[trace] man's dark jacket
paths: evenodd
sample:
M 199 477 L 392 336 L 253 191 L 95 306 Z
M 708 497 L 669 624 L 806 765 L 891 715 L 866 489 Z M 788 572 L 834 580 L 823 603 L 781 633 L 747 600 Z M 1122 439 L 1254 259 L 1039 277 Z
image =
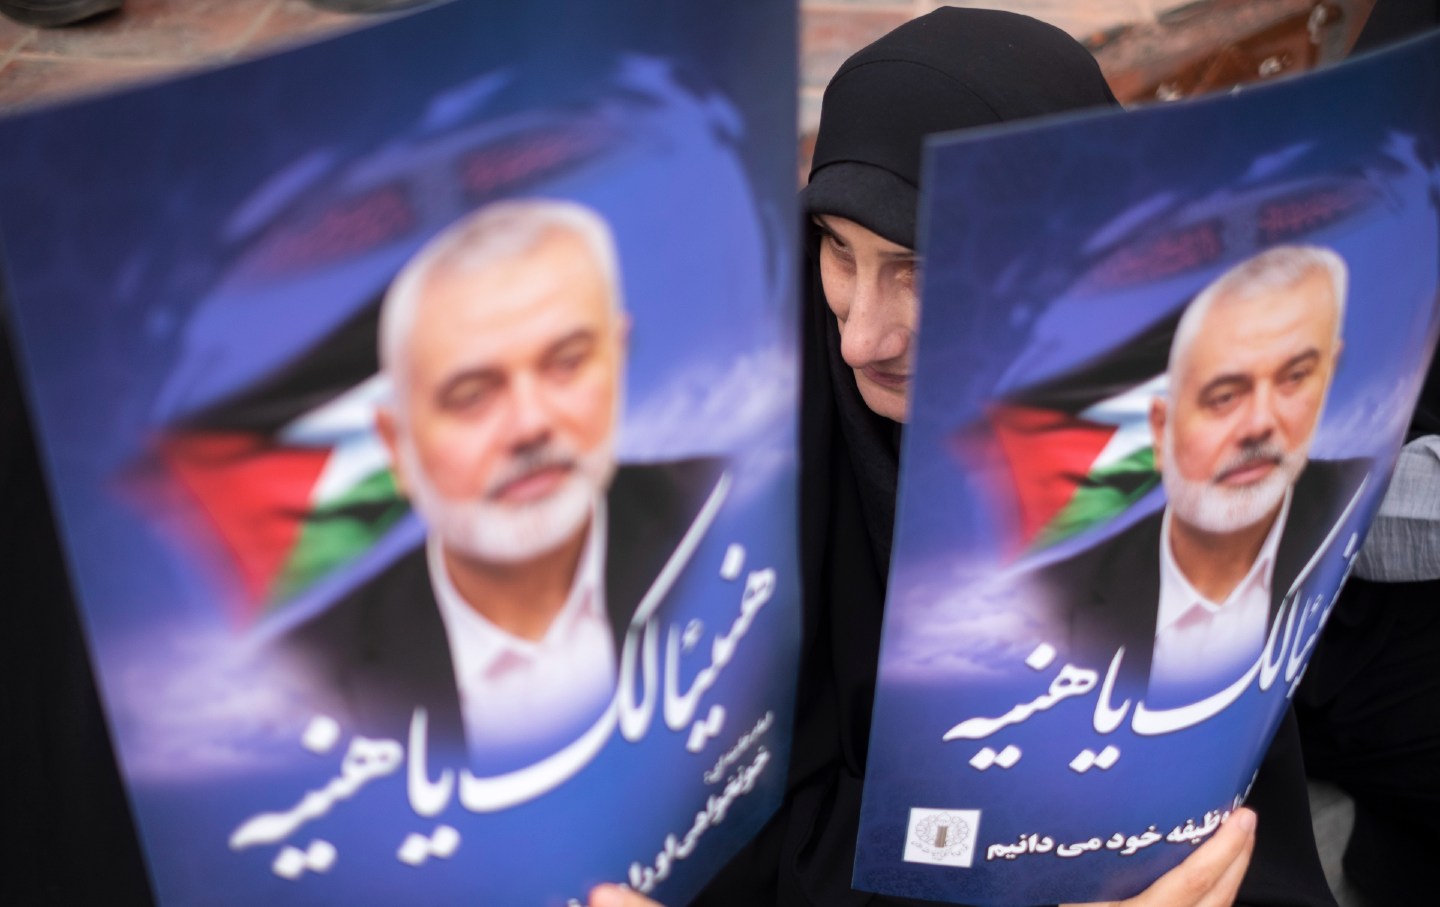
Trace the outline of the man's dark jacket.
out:
M 1150 673 L 1157 623 L 1161 581 L 1160 552 L 1163 509 L 1105 541 L 1039 570 L 1037 579 L 1068 622 L 1072 659 L 1079 659 L 1089 667 L 1104 669 L 1120 646 L 1126 648 L 1116 688 L 1124 687 L 1127 693 L 1143 695 Z M 1288 516 L 1279 540 L 1271 586 L 1270 621 L 1306 577 L 1307 569 L 1367 476 L 1371 460 L 1311 460 L 1294 485 Z
M 340 709 L 355 731 L 404 740 L 414 708 L 424 706 L 428 712 L 429 738 L 439 747 L 463 745 L 463 726 L 449 646 L 434 594 L 423 543 L 332 607 L 281 637 L 276 643 L 285 656 L 303 661 L 307 673 L 321 688 L 317 704 Z M 605 602 L 618 650 L 635 610 L 716 487 L 722 468 L 718 461 L 699 459 L 660 464 L 630 465 L 619 467 L 607 495 L 606 557 L 604 567 Z

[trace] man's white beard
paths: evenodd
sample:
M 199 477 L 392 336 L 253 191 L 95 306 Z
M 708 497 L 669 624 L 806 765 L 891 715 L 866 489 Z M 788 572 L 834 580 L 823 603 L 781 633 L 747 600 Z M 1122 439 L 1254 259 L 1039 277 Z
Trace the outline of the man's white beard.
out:
M 1254 525 L 1266 518 L 1281 502 L 1288 488 L 1294 484 L 1308 460 L 1308 444 L 1288 453 L 1271 444 L 1252 448 L 1236 455 L 1216 472 L 1217 476 L 1250 462 L 1258 460 L 1279 460 L 1277 467 L 1261 480 L 1246 486 L 1231 487 L 1216 483 L 1213 479 L 1191 480 L 1181 476 L 1176 468 L 1162 470 L 1162 478 L 1169 505 L 1177 517 L 1200 530 L 1217 534 L 1235 532 Z M 1164 462 L 1175 464 L 1173 434 L 1167 426 L 1164 436 Z
M 615 468 L 613 449 L 608 442 L 589 452 L 579 455 L 554 442 L 509 460 L 479 497 L 457 500 L 445 496 L 431 483 L 410 440 L 402 437 L 400 447 L 411 502 L 433 532 L 437 533 L 445 545 L 458 553 L 488 563 L 520 563 L 553 550 L 579 532 L 591 514 L 595 502 L 608 487 Z M 505 504 L 490 500 L 492 493 L 512 480 L 554 464 L 573 467 L 556 490 L 542 498 L 518 504 Z

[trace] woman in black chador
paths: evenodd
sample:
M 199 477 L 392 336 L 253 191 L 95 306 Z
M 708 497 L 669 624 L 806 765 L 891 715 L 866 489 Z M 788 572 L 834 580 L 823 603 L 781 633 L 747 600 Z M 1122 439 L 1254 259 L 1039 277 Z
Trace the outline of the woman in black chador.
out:
M 899 440 L 907 409 L 917 316 L 915 234 L 922 139 L 928 134 L 1116 103 L 1091 55 L 1064 32 L 1027 17 L 995 11 L 943 8 L 896 29 L 848 59 L 826 89 L 810 181 L 802 194 L 807 224 L 802 442 L 802 550 L 805 590 L 804 645 L 793 753 L 785 802 L 771 822 L 695 902 L 706 907 L 875 907 L 925 903 L 858 892 L 850 888 L 896 502 Z M 1263 831 L 1256 838 L 1254 813 L 1240 809 L 1214 838 L 1150 888 L 1125 904 L 1165 907 L 1247 905 L 1333 905 L 1316 854 L 1293 717 L 1288 713 L 1249 799 Z M 649 903 L 635 895 L 607 889 L 591 901 L 598 907 Z

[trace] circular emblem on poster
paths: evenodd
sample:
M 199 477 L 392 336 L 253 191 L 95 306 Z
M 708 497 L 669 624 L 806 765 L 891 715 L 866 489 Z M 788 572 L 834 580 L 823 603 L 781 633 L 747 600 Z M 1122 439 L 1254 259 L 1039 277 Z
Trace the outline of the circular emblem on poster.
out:
M 913 844 L 920 849 L 938 858 L 957 855 L 963 851 L 971 833 L 970 825 L 959 816 L 952 813 L 939 813 L 924 818 L 914 825 L 911 835 Z

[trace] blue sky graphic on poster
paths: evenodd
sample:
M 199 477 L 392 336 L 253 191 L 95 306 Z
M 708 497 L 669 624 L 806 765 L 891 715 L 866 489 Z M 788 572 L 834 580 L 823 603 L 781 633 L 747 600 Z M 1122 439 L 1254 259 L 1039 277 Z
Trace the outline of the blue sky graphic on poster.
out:
M 563 904 L 599 881 L 629 881 L 679 903 L 764 821 L 783 788 L 798 619 L 794 531 L 793 96 L 793 9 L 759 0 L 729 7 L 722 18 L 665 4 L 446 4 L 314 45 L 165 84 L 14 116 L 0 124 L 0 226 L 15 329 L 105 705 L 161 901 L 251 904 L 365 900 Z M 634 682 L 567 769 L 507 800 L 477 765 L 469 782 L 432 750 L 428 765 L 407 764 L 413 741 L 364 743 L 313 719 L 264 655 L 277 639 L 363 585 L 420 544 L 425 530 L 398 493 L 373 428 L 374 405 L 388 392 L 374 360 L 375 312 L 391 277 L 427 239 L 466 212 L 499 198 L 572 199 L 600 213 L 614 233 L 630 322 L 617 456 L 624 465 L 704 457 L 724 461 L 706 522 L 649 621 L 631 628 Z
M 1433 38 L 1289 82 L 1209 100 L 931 141 L 921 242 L 925 266 L 915 394 L 905 436 L 898 522 L 855 875 L 861 889 L 982 905 L 1015 905 L 1122 898 L 1136 893 L 1204 840 L 1245 792 L 1384 488 L 1435 341 L 1440 242 L 1440 44 Z M 1155 637 L 1162 532 L 1170 519 L 1148 418 L 1153 399 L 1167 392 L 1170 344 L 1182 312 L 1200 290 L 1228 269 L 1271 248 L 1299 245 L 1328 247 L 1348 265 L 1349 292 L 1333 379 L 1271 554 L 1268 633 L 1219 679 L 1188 686 L 1161 683 Z

